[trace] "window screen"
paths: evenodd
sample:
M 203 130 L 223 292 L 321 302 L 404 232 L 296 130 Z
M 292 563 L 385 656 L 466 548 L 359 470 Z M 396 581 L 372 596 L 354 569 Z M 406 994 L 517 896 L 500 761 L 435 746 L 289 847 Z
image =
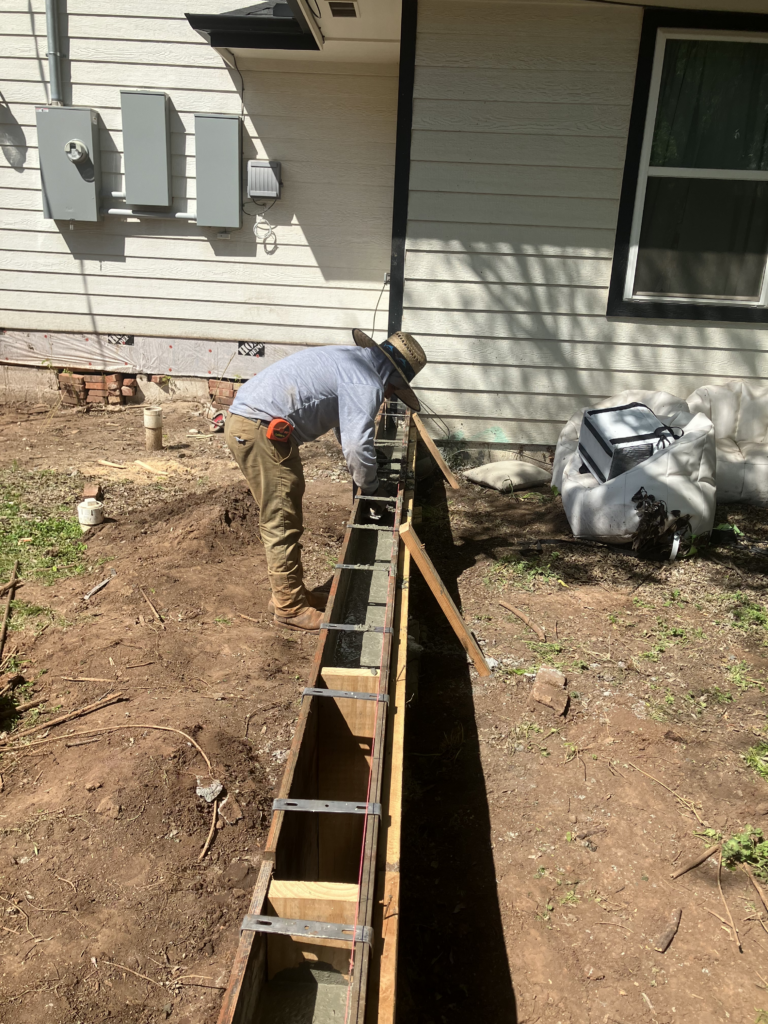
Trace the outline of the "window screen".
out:
M 768 248 L 768 42 L 673 37 L 661 39 L 657 48 L 632 232 L 625 298 L 675 301 L 765 304 L 765 267 Z

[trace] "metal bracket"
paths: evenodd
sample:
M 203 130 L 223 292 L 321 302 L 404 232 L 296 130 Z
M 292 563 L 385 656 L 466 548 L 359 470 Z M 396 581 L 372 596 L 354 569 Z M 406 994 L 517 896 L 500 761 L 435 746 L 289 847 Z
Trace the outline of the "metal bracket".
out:
M 369 944 L 373 943 L 373 928 L 361 925 L 356 926 L 324 922 L 282 918 L 270 916 L 248 914 L 243 919 L 240 930 L 316 938 L 323 938 L 354 942 L 363 942 Z
M 370 802 L 339 801 L 335 800 L 328 801 L 307 799 L 294 799 L 278 798 L 273 801 L 273 811 L 299 811 L 321 813 L 356 814 L 368 814 L 381 816 L 381 804 Z
M 397 496 L 392 497 L 388 497 L 372 495 L 365 495 L 357 494 L 354 498 L 355 501 L 363 500 L 363 501 L 386 502 L 396 503 L 397 499 Z
M 355 699 L 382 702 L 389 704 L 390 699 L 388 694 L 381 694 L 373 692 L 347 691 L 317 687 L 303 689 L 303 696 L 326 696 L 336 698 Z
M 320 623 L 320 630 L 331 630 L 355 632 L 375 632 L 387 634 L 391 634 L 393 631 L 392 627 L 376 626 L 365 624 Z
M 352 524 L 348 523 L 345 529 L 363 529 L 394 533 L 393 526 L 383 526 L 368 524 Z
M 392 570 L 391 565 L 385 566 L 362 564 L 357 564 L 337 563 L 334 567 L 334 569 L 348 569 L 357 570 L 380 571 L 385 571 L 391 574 Z

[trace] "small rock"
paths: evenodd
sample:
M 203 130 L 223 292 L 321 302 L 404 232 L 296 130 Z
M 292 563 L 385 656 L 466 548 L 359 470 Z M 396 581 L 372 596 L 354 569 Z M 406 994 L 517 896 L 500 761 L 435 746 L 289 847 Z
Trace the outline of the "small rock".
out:
M 206 800 L 209 804 L 220 795 L 224 788 L 221 782 L 217 780 L 213 780 L 206 785 L 201 784 L 198 777 L 197 783 L 196 794 Z
M 86 783 L 85 787 L 88 792 L 92 792 L 101 788 L 102 784 L 101 781 L 93 781 Z
M 219 814 L 226 820 L 228 824 L 233 825 L 243 818 L 243 812 L 238 803 L 233 796 L 228 795 L 221 804 L 219 808 Z
M 112 797 L 106 796 L 99 802 L 96 808 L 96 812 L 105 815 L 114 819 L 117 819 L 122 809 L 122 808 Z
M 755 811 L 757 815 L 768 815 L 768 802 L 762 802 L 756 806 Z
M 569 699 L 565 687 L 567 683 L 567 678 L 557 670 L 546 667 L 541 667 L 536 675 L 531 693 L 531 697 L 536 701 L 547 706 L 560 715 L 566 714 Z

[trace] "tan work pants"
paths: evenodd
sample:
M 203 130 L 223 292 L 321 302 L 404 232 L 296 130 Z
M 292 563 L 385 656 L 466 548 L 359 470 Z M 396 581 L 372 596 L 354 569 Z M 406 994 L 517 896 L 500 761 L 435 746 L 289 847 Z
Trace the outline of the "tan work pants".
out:
M 267 566 L 270 573 L 285 573 L 295 571 L 301 564 L 300 538 L 303 532 L 302 498 L 305 490 L 305 483 L 298 443 L 293 438 L 288 442 L 274 442 L 267 439 L 265 426 L 260 422 L 230 414 L 226 419 L 225 440 L 245 478 L 260 510 L 260 531 L 265 550 Z

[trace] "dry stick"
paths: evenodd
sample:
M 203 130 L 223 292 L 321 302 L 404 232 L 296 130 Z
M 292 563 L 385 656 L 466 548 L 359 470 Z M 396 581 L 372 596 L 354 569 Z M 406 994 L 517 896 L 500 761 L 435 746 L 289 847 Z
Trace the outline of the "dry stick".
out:
M 127 468 L 126 465 L 116 463 L 104 460 L 98 460 L 97 464 L 112 468 L 116 468 L 125 470 Z
M 2 661 L 2 655 L 5 642 L 10 611 L 10 607 L 15 591 L 19 561 L 16 559 L 8 586 L 8 591 L 2 625 L 0 629 L 0 661 Z
M 720 848 L 720 844 L 716 844 L 687 862 L 681 867 L 671 874 L 670 878 L 675 879 L 704 863 L 711 856 L 717 853 Z
M 752 869 L 749 864 L 741 864 L 750 879 L 766 911 L 768 911 L 768 902 L 762 889 L 758 884 L 756 880 Z
M 150 599 L 148 597 L 141 586 L 137 587 L 149 606 L 153 613 L 156 619 L 161 623 L 165 622 L 164 621 L 161 615 Z
M 159 470 L 139 460 L 135 460 L 135 464 L 144 469 L 154 474 L 166 476 L 169 475 L 166 471 Z
M 103 699 L 83 708 L 29 729 L 16 733 L 7 739 L 0 741 L 0 746 L 5 746 L 12 740 L 16 740 L 47 729 L 56 725 L 87 715 L 117 702 L 129 699 L 120 692 L 116 692 Z
M 116 680 L 102 677 L 61 677 L 62 681 L 81 682 L 104 682 L 113 684 Z
M 743 953 L 738 931 L 733 920 L 730 910 L 724 896 L 721 884 L 722 850 L 721 848 L 718 866 L 717 880 L 719 893 L 728 916 L 733 935 L 740 953 Z
M 212 842 L 214 836 L 218 812 L 218 798 L 215 798 L 213 802 L 213 813 L 210 830 L 205 843 L 198 858 L 198 862 L 203 860 Z
M 545 640 L 545 634 L 543 630 L 528 617 L 525 613 L 504 601 L 499 600 L 499 605 L 511 612 L 520 619 L 534 631 L 543 643 Z
M 629 766 L 643 774 L 664 788 L 674 796 L 685 808 L 693 813 L 701 825 L 706 827 L 705 822 L 700 817 L 692 801 L 682 797 L 680 795 L 658 779 L 636 766 L 630 762 L 626 762 Z
M 156 981 L 128 967 L 127 966 L 101 959 L 98 963 L 103 963 L 128 972 L 139 978 L 151 983 L 158 987 L 165 988 L 164 984 Z
M 262 624 L 264 620 L 253 618 L 242 613 L 238 613 L 239 616 L 252 622 Z
M 197 749 L 206 762 L 212 778 L 213 774 L 212 764 L 206 753 L 194 739 L 188 734 L 175 728 L 150 724 L 135 723 L 101 727 L 94 730 L 88 730 L 76 733 L 71 733 L 56 737 L 50 737 L 27 744 L 15 749 L 23 752 L 30 748 L 62 740 L 70 740 L 86 736 L 99 735 L 115 731 L 129 729 L 150 729 L 161 731 L 172 732 L 181 736 Z
M 14 589 L 18 589 L 24 586 L 23 581 L 19 580 L 12 580 L 12 581 L 3 585 L 0 589 L 0 596 L 4 595 L 10 590 Z

